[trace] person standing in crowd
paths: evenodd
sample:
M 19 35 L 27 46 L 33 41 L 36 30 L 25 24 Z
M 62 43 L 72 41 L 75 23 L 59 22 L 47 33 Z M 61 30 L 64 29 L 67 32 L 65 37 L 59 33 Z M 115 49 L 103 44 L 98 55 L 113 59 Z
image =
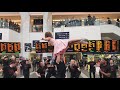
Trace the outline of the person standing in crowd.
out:
M 95 68 L 96 62 L 93 60 L 92 60 L 86 64 L 90 65 L 89 75 L 91 79 L 92 77 L 91 73 L 92 75 L 93 73 L 93 78 L 95 78 L 96 66 Z
M 91 25 L 92 25 L 92 18 L 90 14 L 88 16 L 88 24 Z
M 24 65 L 23 66 L 23 74 L 24 78 L 29 78 L 30 74 L 31 63 L 30 65 L 29 60 L 26 60 Z
M 87 59 L 85 58 L 83 62 L 84 70 L 87 70 Z
M 80 18 L 79 23 L 81 27 L 82 25 L 82 20 Z
M 0 28 L 3 28 L 3 18 L 1 18 L 0 23 Z
M 112 24 L 112 22 L 110 18 L 108 16 L 107 20 L 108 18 L 108 24 Z
M 68 67 L 70 73 L 70 77 L 73 78 L 79 78 L 79 77 L 81 73 L 80 69 L 78 65 L 75 60 L 71 60 L 70 65 Z
M 65 78 L 66 77 L 65 73 L 66 75 L 66 68 L 63 58 L 61 53 L 60 60 L 59 64 L 58 62 L 57 64 L 55 59 L 56 68 L 57 66 L 56 78 Z M 57 57 L 56 56 L 56 58 L 57 58 Z
M 9 23 L 9 29 L 12 29 L 12 22 L 10 18 Z
M 103 58 L 100 62 L 100 68 L 102 71 L 103 68 L 104 60 Z M 99 70 L 99 74 L 100 78 L 102 78 L 102 74 Z
M 83 68 L 83 60 L 79 60 L 79 65 L 82 70 Z
M 23 75 L 23 65 L 22 67 L 23 60 L 22 60 L 19 62 L 20 66 L 20 74 Z
M 56 69 L 55 64 L 54 66 L 51 62 L 50 64 L 50 60 L 48 60 L 46 61 L 46 65 L 47 71 L 46 78 L 50 78 L 52 76 L 56 77 L 56 72 L 55 67 Z
M 117 76 L 118 66 L 116 64 L 115 66 L 113 60 L 110 60 L 110 65 L 111 73 L 110 78 L 117 78 Z
M 36 62 L 37 70 L 39 67 L 40 60 L 37 56 L 36 58 Z
M 85 17 L 84 22 L 84 26 L 88 26 L 88 21 Z
M 119 17 L 116 22 L 116 26 L 120 27 L 120 24 Z
M 40 62 L 39 65 L 38 69 L 36 73 L 36 74 L 38 77 L 39 78 L 45 78 L 45 73 L 46 69 L 45 66 L 43 62 Z
M 0 68 L 2 65 L 2 57 L 0 57 Z
M 4 27 L 7 28 L 8 28 L 8 19 L 5 19 Z
M 19 76 L 19 68 L 17 68 L 16 63 L 15 61 L 12 61 L 9 66 L 2 67 L 4 68 L 0 70 L 0 72 L 3 72 L 3 78 L 16 78 L 17 76 L 18 74 Z
M 55 40 L 53 37 L 51 32 L 46 32 L 45 34 L 45 38 L 42 38 L 42 40 L 48 41 L 53 47 L 54 45 L 54 49 L 53 56 L 55 59 L 57 55 L 56 63 L 59 63 L 61 61 L 60 58 L 61 54 L 64 54 L 68 48 L 70 46 L 74 44 L 75 43 L 81 43 L 88 44 L 88 40 L 86 39 L 80 39 L 67 41 L 61 40 Z
M 36 72 L 36 67 L 37 61 L 35 57 L 34 57 L 32 62 L 33 70 L 34 71 Z
M 3 59 L 3 67 L 8 66 L 9 66 L 9 61 L 7 56 L 6 55 Z
M 107 60 L 104 60 L 103 63 L 102 68 L 100 67 L 101 78 L 110 78 L 111 72 L 110 65 L 107 65 Z
M 92 21 L 92 25 L 95 25 L 96 18 L 97 17 L 93 16 Z

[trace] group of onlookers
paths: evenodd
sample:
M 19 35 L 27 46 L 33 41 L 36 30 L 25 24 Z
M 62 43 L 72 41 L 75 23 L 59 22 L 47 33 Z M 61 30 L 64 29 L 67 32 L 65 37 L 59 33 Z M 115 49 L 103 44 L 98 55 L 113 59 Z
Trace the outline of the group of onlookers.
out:
M 88 66 L 89 64 L 89 77 L 92 78 L 93 77 L 94 78 L 98 78 L 98 75 L 99 75 L 99 78 L 118 78 L 120 74 L 118 73 L 120 73 L 119 69 L 119 65 L 115 63 L 115 61 L 111 59 L 104 59 L 106 58 L 99 60 L 97 62 L 93 60 L 90 60 L 89 63 L 88 61 L 86 65 Z M 98 73 L 97 75 L 96 68 L 99 67 L 99 74 Z
M 62 58 L 61 59 L 59 63 L 56 63 L 56 59 L 54 60 L 53 60 L 49 58 L 44 59 L 44 63 L 43 61 L 37 61 L 36 57 L 35 56 L 31 62 L 29 59 L 17 58 L 13 55 L 9 57 L 6 55 L 3 57 L 1 57 L 0 62 L 0 72 L 2 72 L 3 79 L 4 78 L 16 78 L 21 75 L 23 75 L 25 79 L 26 78 L 30 78 L 31 67 L 32 69 L 33 67 L 33 71 L 37 76 L 39 78 L 51 78 L 53 75 L 56 78 L 69 78 L 67 74 L 68 73 L 70 74 L 70 78 L 79 78 L 81 74 L 82 70 L 87 70 L 88 70 L 88 66 L 89 64 L 89 77 L 92 78 L 98 78 L 96 72 L 96 67 L 99 67 L 99 78 L 118 78 L 120 77 L 120 73 L 119 66 L 115 61 L 113 57 L 110 59 L 105 59 L 105 58 L 100 60 L 94 61 L 95 60 L 91 60 L 88 62 L 87 60 L 83 61 L 84 60 L 79 60 L 71 59 L 71 61 L 70 62 L 66 64 Z M 87 69 L 86 68 L 87 65 Z
M 53 23 L 53 27 L 60 27 L 64 25 L 65 27 L 78 26 L 82 26 L 84 23 L 84 26 L 99 25 L 100 25 L 100 21 L 102 23 L 100 20 L 96 20 L 98 19 L 94 16 L 92 16 L 89 14 L 87 18 L 83 19 L 85 20 L 83 22 L 82 19 L 65 19 L 65 21 L 61 21 L 55 22 Z M 103 23 L 110 24 L 114 24 L 112 20 L 108 17 L 109 18 L 105 18 L 108 19 Z M 120 27 L 120 22 L 118 17 L 116 21 L 116 26 Z M 104 21 L 104 20 L 103 19 L 103 21 Z
M 15 58 L 17 57 L 13 55 L 11 56 L 6 55 L 0 58 L 1 63 L 0 61 L 0 71 L 2 74 L 3 78 L 16 78 L 22 74 L 25 78 L 29 78 L 31 65 L 30 60 L 26 59 L 22 60 L 19 59 L 21 58 Z
M 20 25 L 17 23 L 16 23 L 10 19 L 11 20 L 1 18 L 0 21 L 0 28 L 8 28 L 18 32 L 20 32 Z

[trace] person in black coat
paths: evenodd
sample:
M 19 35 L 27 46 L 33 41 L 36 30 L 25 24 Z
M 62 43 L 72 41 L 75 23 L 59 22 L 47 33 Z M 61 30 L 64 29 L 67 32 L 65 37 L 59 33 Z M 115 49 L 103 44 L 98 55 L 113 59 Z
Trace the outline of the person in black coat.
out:
M 45 78 L 45 74 L 46 68 L 43 62 L 40 62 L 39 65 L 38 70 L 36 72 L 37 77 L 38 75 L 38 78 Z
M 56 74 L 56 78 L 65 78 L 66 77 L 65 73 L 66 75 L 66 68 L 65 64 L 63 60 L 63 58 L 64 57 L 60 56 L 60 61 L 61 62 L 57 63 L 56 62 L 57 55 L 55 59 L 55 64 L 57 68 Z M 62 55 L 62 54 L 61 53 L 61 55 Z
M 23 74 L 24 78 L 29 78 L 30 74 L 31 63 L 30 65 L 29 60 L 26 60 L 25 64 L 23 64 Z

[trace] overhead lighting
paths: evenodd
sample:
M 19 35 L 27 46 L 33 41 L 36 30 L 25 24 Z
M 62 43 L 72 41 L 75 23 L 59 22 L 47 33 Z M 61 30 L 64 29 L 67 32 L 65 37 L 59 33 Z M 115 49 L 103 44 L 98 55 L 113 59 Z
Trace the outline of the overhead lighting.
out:
M 56 22 L 59 21 L 57 22 L 61 21 L 65 21 L 63 18 L 62 20 L 60 19 L 58 20 L 53 20 L 53 22 Z

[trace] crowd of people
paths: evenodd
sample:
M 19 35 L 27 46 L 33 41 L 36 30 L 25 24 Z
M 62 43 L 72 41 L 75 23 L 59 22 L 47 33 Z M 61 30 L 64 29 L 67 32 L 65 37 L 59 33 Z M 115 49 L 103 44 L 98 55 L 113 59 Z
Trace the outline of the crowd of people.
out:
M 89 77 L 92 78 L 92 77 L 95 78 L 99 78 L 97 77 L 102 78 L 119 78 L 120 76 L 119 63 L 117 63 L 115 59 L 114 61 L 112 57 L 108 59 L 106 58 L 100 59 L 96 61 L 94 60 L 90 60 L 88 63 L 86 60 L 86 64 L 84 66 L 82 59 L 80 62 L 81 67 L 84 67 L 85 66 L 85 71 L 87 66 L 88 69 L 88 64 L 90 66 L 89 69 Z M 98 75 L 97 72 L 96 68 L 99 67 L 99 72 Z M 98 76 L 96 76 L 97 74 Z
M 53 27 L 60 27 L 64 25 L 65 27 L 78 26 L 82 26 L 84 23 L 84 26 L 96 25 L 100 25 L 100 21 L 98 20 L 97 19 L 95 16 L 88 15 L 88 17 L 84 19 L 84 21 L 81 20 L 83 19 L 65 19 L 65 21 L 61 21 L 53 23 Z M 108 19 L 103 23 L 109 24 L 113 24 L 113 21 L 108 17 L 109 18 L 105 18 Z M 119 17 L 116 22 L 116 26 L 120 27 L 120 24 Z M 101 23 L 102 23 L 102 22 L 101 21 Z
M 16 78 L 21 75 L 23 75 L 25 79 L 26 78 L 30 78 L 30 73 L 32 68 L 38 78 L 51 78 L 53 75 L 56 78 L 66 78 L 68 72 L 70 75 L 71 76 L 67 78 L 79 78 L 81 74 L 82 70 L 86 70 L 86 72 L 88 68 L 88 64 L 90 66 L 89 71 L 89 78 L 94 78 L 98 78 L 98 77 L 96 77 L 96 67 L 97 67 L 101 68 L 99 70 L 99 78 L 116 78 L 120 78 L 120 73 L 119 66 L 112 58 L 110 59 L 105 59 L 105 58 L 100 60 L 94 61 L 96 60 L 91 60 L 88 62 L 87 60 L 83 61 L 84 60 L 79 60 L 71 59 L 69 63 L 67 63 L 62 59 L 64 58 L 59 58 L 62 60 L 58 63 L 56 63 L 56 59 L 54 60 L 53 60 L 50 58 L 48 58 L 44 59 L 44 63 L 43 61 L 37 61 L 36 57 L 34 57 L 32 61 L 28 59 L 17 58 L 13 55 L 9 57 L 7 55 L 3 57 L 1 57 L 0 62 L 0 71 L 2 74 L 3 78 Z
M 18 32 L 20 32 L 20 25 L 19 24 L 14 22 L 13 20 L 12 22 L 10 18 L 10 20 L 1 18 L 0 21 L 0 28 L 8 28 Z
M 116 24 L 116 26 L 120 27 L 120 23 L 119 19 L 117 19 Z
M 19 78 L 20 75 L 24 76 L 24 78 L 30 78 L 30 72 L 32 72 L 31 70 L 32 68 L 34 73 L 35 71 L 35 75 L 36 74 L 38 78 L 51 78 L 53 76 L 56 78 L 65 78 L 66 76 L 66 72 L 68 69 L 71 73 L 71 78 L 79 78 L 80 72 L 79 66 L 76 62 L 75 60 L 71 60 L 70 66 L 69 64 L 68 67 L 62 59 L 64 58 L 61 58 L 61 60 L 58 65 L 58 63 L 56 63 L 56 60 L 52 60 L 49 58 L 48 60 L 47 57 L 44 61 L 46 62 L 41 61 L 37 61 L 36 57 L 34 57 L 32 61 L 24 58 L 16 58 L 14 55 L 10 56 L 4 55 L 6 56 L 1 57 L 0 62 L 0 71 L 2 74 L 3 78 Z

